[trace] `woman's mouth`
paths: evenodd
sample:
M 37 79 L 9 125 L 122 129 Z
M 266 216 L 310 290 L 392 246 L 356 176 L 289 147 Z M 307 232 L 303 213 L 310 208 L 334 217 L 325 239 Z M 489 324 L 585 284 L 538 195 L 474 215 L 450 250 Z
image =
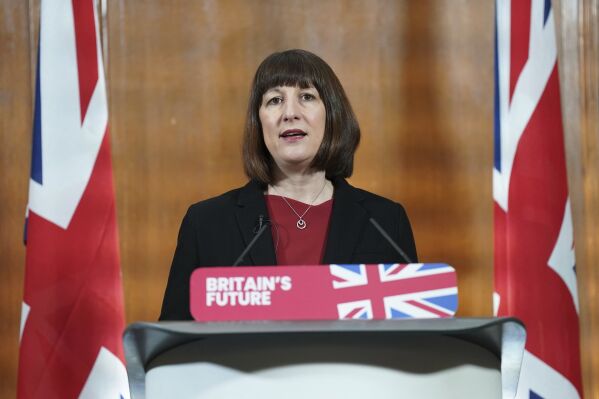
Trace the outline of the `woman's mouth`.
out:
M 288 142 L 294 142 L 303 139 L 303 137 L 307 136 L 307 133 L 300 129 L 289 129 L 279 134 L 279 138 L 281 138 Z

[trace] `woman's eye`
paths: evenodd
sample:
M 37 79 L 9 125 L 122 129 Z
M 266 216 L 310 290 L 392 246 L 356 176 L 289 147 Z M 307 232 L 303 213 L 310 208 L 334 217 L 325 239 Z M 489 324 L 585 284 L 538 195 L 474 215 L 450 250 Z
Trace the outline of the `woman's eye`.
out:
M 282 98 L 280 97 L 274 97 L 270 99 L 269 99 L 266 104 L 269 105 L 277 105 L 281 103 L 282 102 Z
M 312 94 L 308 93 L 304 93 L 301 95 L 301 99 L 305 101 L 309 101 L 315 99 L 316 97 Z

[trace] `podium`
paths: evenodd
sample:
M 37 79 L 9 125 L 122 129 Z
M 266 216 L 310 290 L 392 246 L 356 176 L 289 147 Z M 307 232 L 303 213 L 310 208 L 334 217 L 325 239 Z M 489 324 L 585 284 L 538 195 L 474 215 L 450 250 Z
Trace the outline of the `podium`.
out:
M 185 322 L 133 323 L 124 333 L 124 347 L 131 393 L 131 398 L 262 398 L 377 398 L 513 398 L 516 393 L 526 334 L 521 322 L 513 318 L 448 318 L 450 319 L 363 320 L 271 322 L 261 321 L 205 323 Z

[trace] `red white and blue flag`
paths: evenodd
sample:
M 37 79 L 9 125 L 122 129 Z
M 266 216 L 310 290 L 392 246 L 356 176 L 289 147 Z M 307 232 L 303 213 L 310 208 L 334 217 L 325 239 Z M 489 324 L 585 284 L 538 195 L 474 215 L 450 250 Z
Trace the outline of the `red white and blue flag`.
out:
M 26 233 L 26 260 L 24 298 L 22 311 L 18 381 L 18 398 L 129 398 L 128 383 L 124 365 L 121 336 L 124 328 L 123 302 L 108 125 L 107 101 L 96 10 L 94 0 L 42 0 L 41 8 L 38 64 L 31 172 Z
M 572 221 L 567 179 L 557 62 L 556 35 L 551 0 L 496 0 L 496 40 L 495 151 L 493 184 L 495 227 L 495 312 L 501 316 L 516 316 L 527 326 L 527 340 L 517 398 L 554 398 L 565 399 L 582 397 L 579 339 L 578 304 Z
M 333 288 L 337 291 L 332 295 L 336 299 L 339 319 L 388 319 L 452 317 L 457 309 L 457 287 L 453 286 L 455 276 L 453 268 L 445 264 L 381 264 L 368 269 L 365 265 L 330 265 L 333 278 Z M 367 287 L 368 293 L 363 289 Z
M 452 317 L 456 311 L 458 302 L 455 269 L 445 264 L 333 264 L 325 268 L 321 265 L 307 266 L 260 266 L 232 268 L 228 267 L 197 268 L 191 276 L 191 313 L 197 321 L 262 320 L 314 320 L 436 318 Z

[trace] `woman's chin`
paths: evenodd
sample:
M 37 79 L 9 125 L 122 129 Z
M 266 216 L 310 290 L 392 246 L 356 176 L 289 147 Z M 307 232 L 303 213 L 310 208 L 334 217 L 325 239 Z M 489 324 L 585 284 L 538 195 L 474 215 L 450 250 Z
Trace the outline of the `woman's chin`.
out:
M 280 159 L 276 161 L 277 165 L 284 171 L 288 170 L 293 171 L 302 171 L 308 168 L 313 160 L 313 156 L 289 156 Z

